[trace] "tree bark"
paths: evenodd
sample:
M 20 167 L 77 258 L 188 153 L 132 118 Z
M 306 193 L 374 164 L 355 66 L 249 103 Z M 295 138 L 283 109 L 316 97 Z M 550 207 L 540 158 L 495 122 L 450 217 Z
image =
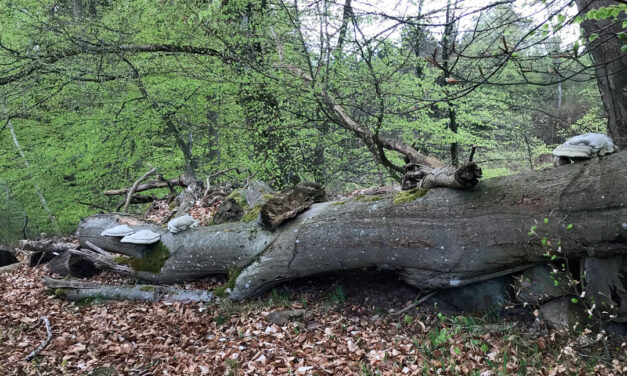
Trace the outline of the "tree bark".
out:
M 621 16 L 616 22 L 609 19 L 594 20 L 590 19 L 583 21 L 581 25 L 587 37 L 591 39 L 589 35 L 596 34 L 597 38 L 586 44 L 594 62 L 597 81 L 602 97 L 605 109 L 608 115 L 608 128 L 610 137 L 619 148 L 624 149 L 627 145 L 627 53 L 621 51 L 622 42 L 616 35 L 623 30 L 621 24 Z M 618 2 L 610 0 L 575 0 L 579 11 L 585 13 L 590 10 L 618 4 Z M 623 19 L 625 14 L 621 13 Z
M 409 284 L 425 290 L 461 286 L 522 270 L 530 265 L 549 262 L 540 238 L 527 234 L 533 225 L 535 234 L 554 243 L 561 240 L 561 253 L 567 257 L 609 257 L 627 253 L 627 208 L 624 193 L 627 189 L 627 176 L 622 168 L 627 162 L 627 151 L 601 159 L 545 170 L 486 180 L 469 190 L 435 188 L 412 200 L 400 200 L 393 194 L 368 198 L 358 197 L 344 201 L 318 203 L 272 232 L 264 230 L 254 222 L 239 222 L 191 229 L 178 234 L 170 234 L 162 227 L 146 223 L 133 225 L 138 229 L 148 228 L 161 234 L 161 243 L 171 254 L 157 273 L 143 272 L 138 277 L 150 281 L 164 283 L 180 282 L 235 270 L 239 271 L 230 298 L 241 299 L 253 296 L 282 281 L 327 272 L 372 267 L 394 270 Z M 80 223 L 77 233 L 80 243 L 87 248 L 87 240 L 106 250 L 126 254 L 137 254 L 143 250 L 119 242 L 118 238 L 100 237 L 100 231 L 126 221 L 118 215 L 100 214 L 88 218 Z

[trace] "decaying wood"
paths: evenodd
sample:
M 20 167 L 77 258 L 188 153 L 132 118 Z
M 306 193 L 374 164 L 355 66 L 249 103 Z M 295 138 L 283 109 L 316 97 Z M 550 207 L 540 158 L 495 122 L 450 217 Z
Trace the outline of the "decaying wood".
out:
M 581 280 L 587 296 L 593 300 L 599 311 L 604 311 L 614 316 L 612 321 L 619 322 L 627 322 L 627 293 L 623 279 L 627 282 L 625 265 L 624 261 L 625 255 L 617 255 L 607 258 L 585 257 L 582 267 L 582 275 L 586 276 Z
M 37 252 L 52 252 L 61 253 L 66 251 L 66 250 L 79 248 L 80 245 L 75 243 L 63 241 L 63 240 L 58 241 L 51 239 L 45 239 L 43 240 L 20 240 L 19 244 L 20 248 L 28 251 Z
M 26 263 L 15 263 L 6 266 L 0 267 L 0 274 L 2 274 L 10 272 L 19 268 L 24 265 L 26 265 Z
M 234 222 L 238 221 L 243 217 L 244 213 L 243 208 L 239 206 L 235 199 L 231 198 L 226 198 L 218 208 L 216 212 L 213 217 L 214 224 L 220 224 L 228 222 Z
M 157 172 L 156 168 L 153 167 L 147 172 L 137 180 L 135 181 L 133 185 L 128 192 L 125 204 L 124 205 L 123 212 L 127 212 L 132 198 L 139 184 L 151 175 L 155 174 Z
M 407 172 L 403 175 L 402 188 L 406 190 L 417 188 L 423 188 L 427 189 L 441 187 L 445 187 L 459 189 L 468 189 L 478 184 L 479 180 L 482 176 L 482 170 L 473 162 L 467 162 L 459 167 L 442 167 L 433 169 L 424 167 L 414 163 L 407 163 L 404 168 Z
M 53 335 L 51 327 L 49 320 L 46 316 L 42 316 L 41 319 L 45 326 L 47 335 L 47 338 L 43 341 L 41 343 L 37 348 L 30 353 L 28 355 L 25 359 L 26 361 L 30 361 L 34 358 L 49 344 L 53 337 Z
M 259 218 L 259 223 L 262 228 L 269 230 L 273 230 L 286 220 L 294 217 L 303 211 L 309 208 L 314 203 L 325 201 L 326 197 L 324 188 L 321 184 L 309 182 L 303 182 L 291 188 L 289 188 L 275 195 L 264 203 L 261 208 Z
M 56 279 L 44 277 L 43 282 L 47 287 L 55 291 L 57 295 L 65 299 L 72 300 L 80 300 L 92 298 L 115 300 L 162 301 L 177 302 L 210 302 L 213 298 L 213 294 L 205 290 L 187 290 L 163 286 L 145 285 L 124 285 L 120 286 L 81 281 Z
M 547 263 L 546 250 L 538 238 L 528 235 L 531 226 L 537 226 L 535 232 L 550 239 L 560 239 L 564 256 L 577 258 L 587 256 L 606 258 L 627 253 L 627 206 L 624 198 L 627 182 L 623 167 L 627 162 L 627 152 L 620 152 L 601 159 L 593 159 L 588 162 L 487 180 L 468 190 L 441 188 L 430 189 L 424 196 L 402 200 L 401 193 L 385 195 L 369 200 L 352 199 L 334 202 L 317 203 L 271 233 L 252 222 L 239 222 L 191 229 L 178 234 L 170 234 L 162 227 L 147 223 L 135 225 L 137 229 L 149 229 L 161 234 L 161 243 L 171 254 L 158 273 L 142 272 L 142 279 L 160 283 L 183 282 L 235 269 L 241 271 L 230 294 L 231 298 L 242 299 L 258 294 L 282 281 L 327 272 L 373 267 L 395 271 L 408 283 L 423 290 L 430 290 L 461 286 L 481 280 L 519 271 L 531 265 Z M 88 241 L 107 251 L 126 253 L 133 248 L 98 235 L 105 229 L 119 224 L 125 218 L 115 214 L 100 214 L 85 219 L 78 227 L 77 235 L 82 246 Z M 550 219 L 546 225 L 542 220 L 546 217 Z
M 99 271 L 92 262 L 79 255 L 76 255 L 70 252 L 63 252 L 49 261 L 47 265 L 49 270 L 54 273 L 63 276 L 71 276 L 81 278 L 89 278 L 99 273 Z

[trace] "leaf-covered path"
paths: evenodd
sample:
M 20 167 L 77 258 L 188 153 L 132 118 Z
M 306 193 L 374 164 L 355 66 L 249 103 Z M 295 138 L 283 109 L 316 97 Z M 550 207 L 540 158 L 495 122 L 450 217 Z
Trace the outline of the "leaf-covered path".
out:
M 565 338 L 546 332 L 531 333 L 529 325 L 508 321 L 490 324 L 481 320 L 462 317 L 446 317 L 429 306 L 400 317 L 388 311 L 401 309 L 414 292 L 393 280 L 378 289 L 361 281 L 352 287 L 329 282 L 303 282 L 290 291 L 279 289 L 254 302 L 199 304 L 124 302 L 78 305 L 52 297 L 39 280 L 48 273 L 44 266 L 34 269 L 24 268 L 0 275 L 0 375 L 109 375 L 275 375 L 300 374 L 315 375 L 399 375 L 454 374 L 496 375 L 502 372 L 533 375 L 580 374 L 621 374 L 625 369 L 625 343 L 609 341 L 610 361 L 605 361 L 600 344 L 578 348 L 588 336 Z M 23 360 L 46 336 L 45 327 L 37 324 L 42 316 L 47 316 L 52 324 L 53 340 L 32 363 Z M 307 313 L 280 326 L 269 321 L 267 313 L 287 308 L 305 308 Z M 214 288 L 220 281 L 210 280 L 187 285 L 194 288 Z M 111 283 L 122 282 L 111 275 L 101 275 L 97 279 Z

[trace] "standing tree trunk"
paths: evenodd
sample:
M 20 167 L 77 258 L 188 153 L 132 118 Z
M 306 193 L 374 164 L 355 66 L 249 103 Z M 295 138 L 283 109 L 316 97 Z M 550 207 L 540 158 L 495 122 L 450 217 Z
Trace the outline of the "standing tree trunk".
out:
M 593 60 L 598 83 L 605 109 L 608 115 L 608 126 L 609 134 L 619 148 L 627 148 L 627 53 L 621 51 L 622 42 L 616 35 L 623 30 L 621 24 L 621 17 L 618 17 L 618 21 L 612 21 L 612 19 L 586 20 L 581 25 L 586 35 L 591 41 L 587 45 Z M 618 4 L 618 2 L 610 0 L 575 0 L 580 12 L 585 13 L 590 10 Z M 590 38 L 591 34 L 597 34 L 596 39 Z M 622 13 L 623 19 L 626 14 Z

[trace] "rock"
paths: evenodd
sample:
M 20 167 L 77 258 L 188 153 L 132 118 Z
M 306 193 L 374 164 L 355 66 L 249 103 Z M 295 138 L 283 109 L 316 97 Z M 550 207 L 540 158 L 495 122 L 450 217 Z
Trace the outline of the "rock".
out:
M 188 214 L 187 215 L 181 216 L 171 220 L 168 223 L 168 230 L 174 234 L 187 230 L 188 228 L 192 228 L 198 226 L 199 221 L 194 219 L 193 217 Z
M 264 204 L 268 200 L 269 196 L 271 196 L 275 193 L 273 189 L 269 187 L 266 183 L 258 180 L 253 180 L 247 184 L 245 189 L 243 193 L 246 199 L 248 206 L 252 208 L 258 205 Z
M 219 224 L 227 222 L 235 222 L 240 220 L 244 216 L 244 211 L 242 207 L 238 205 L 238 204 L 234 198 L 228 198 L 224 200 L 217 210 L 213 217 L 214 224 Z
M 578 303 L 573 303 L 569 297 L 564 296 L 559 298 L 554 299 L 542 305 L 540 312 L 540 317 L 552 328 L 560 330 L 570 330 L 574 328 L 582 328 L 587 320 L 587 315 L 582 304 Z
M 152 244 L 158 242 L 160 239 L 160 235 L 150 230 L 142 230 L 130 235 L 125 237 L 121 239 L 121 243 L 142 244 Z
M 277 311 L 269 313 L 266 317 L 266 320 L 277 325 L 282 326 L 289 321 L 290 318 L 299 317 L 305 314 L 305 309 L 295 309 L 293 310 Z
M 462 312 L 477 314 L 488 314 L 497 312 L 502 310 L 513 295 L 512 280 L 512 276 L 505 276 L 457 288 L 453 288 L 440 291 L 437 295 L 437 300 Z
M 552 269 L 546 265 L 539 265 L 525 270 L 519 279 L 515 279 L 515 289 L 517 292 L 516 297 L 520 302 L 536 305 L 549 300 L 565 295 L 569 292 L 568 285 L 569 280 L 565 274 L 560 272 L 551 275 Z

